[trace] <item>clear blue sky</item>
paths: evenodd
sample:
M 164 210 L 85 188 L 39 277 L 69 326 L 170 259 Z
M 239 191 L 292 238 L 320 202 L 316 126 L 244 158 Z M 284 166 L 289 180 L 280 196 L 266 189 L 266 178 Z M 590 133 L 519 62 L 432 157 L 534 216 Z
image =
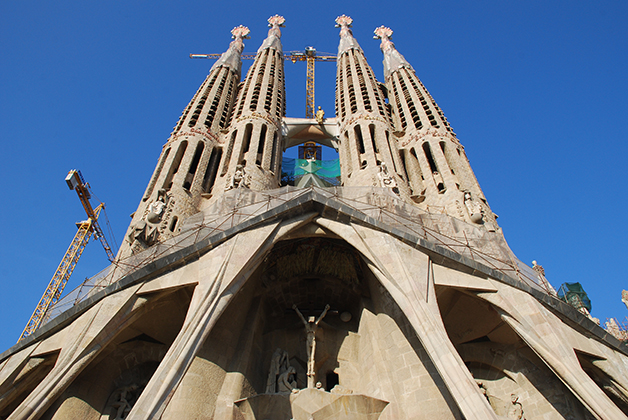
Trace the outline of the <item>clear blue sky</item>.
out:
M 69 169 L 79 168 L 100 200 L 104 200 L 117 240 L 121 240 L 172 128 L 213 62 L 189 59 L 187 54 L 224 52 L 230 40 L 230 29 L 243 23 L 252 30 L 244 52 L 255 52 L 267 33 L 266 19 L 277 12 L 287 17 L 283 37 L 284 50 L 299 50 L 310 44 L 320 51 L 335 52 L 339 41 L 333 19 L 343 13 L 354 17 L 354 32 L 378 78 L 382 80 L 380 43 L 372 39 L 373 28 L 383 24 L 395 30 L 393 39 L 443 110 L 465 148 L 478 179 L 512 249 L 526 264 L 535 259 L 544 266 L 551 284 L 580 281 L 592 300 L 594 317 L 624 319 L 628 312 L 620 299 L 621 290 L 628 287 L 626 271 L 627 152 L 625 124 L 628 117 L 628 4 L 624 1 L 402 1 L 394 2 L 336 1 L 302 2 L 118 1 L 23 1 L 4 1 L 0 5 L 0 116 L 3 184 L 0 211 L 0 352 L 15 343 L 76 231 L 75 222 L 85 218 L 80 202 L 63 180 Z M 302 117 L 305 105 L 305 64 L 286 63 L 288 116 Z M 70 290 L 108 264 L 99 242 L 90 243 L 66 290 Z M 316 100 L 331 117 L 333 113 L 335 65 L 317 65 Z

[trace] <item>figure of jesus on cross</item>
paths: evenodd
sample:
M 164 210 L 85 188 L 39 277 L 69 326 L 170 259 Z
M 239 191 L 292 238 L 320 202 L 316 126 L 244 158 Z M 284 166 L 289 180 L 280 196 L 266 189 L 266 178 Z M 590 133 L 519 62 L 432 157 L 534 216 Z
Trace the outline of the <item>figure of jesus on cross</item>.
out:
M 292 307 L 304 324 L 306 333 L 306 346 L 308 359 L 307 366 L 307 388 L 315 388 L 315 365 L 316 331 L 321 320 L 323 319 L 330 307 L 327 303 L 324 310 L 317 320 L 314 316 L 309 316 L 307 321 L 298 309 L 295 303 Z

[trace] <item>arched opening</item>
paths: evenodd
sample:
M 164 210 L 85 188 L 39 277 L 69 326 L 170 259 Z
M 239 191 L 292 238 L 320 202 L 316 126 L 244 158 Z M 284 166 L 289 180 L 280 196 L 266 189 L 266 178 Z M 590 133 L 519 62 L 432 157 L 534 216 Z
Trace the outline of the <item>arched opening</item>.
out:
M 391 403 L 386 408 L 389 418 L 412 418 L 413 413 L 404 411 L 418 400 L 429 398 L 431 403 L 422 410 L 422 418 L 432 418 L 449 412 L 452 418 L 461 418 L 457 407 L 398 305 L 384 289 L 357 251 L 345 241 L 331 237 L 311 237 L 312 225 L 277 243 L 272 249 L 257 260 L 259 264 L 234 296 L 216 323 L 189 369 L 190 374 L 184 379 L 186 386 L 204 390 L 198 398 L 168 409 L 175 413 L 195 412 L 202 407 L 205 415 L 220 418 L 230 410 L 217 402 L 237 400 L 236 407 L 259 418 L 277 418 L 274 408 L 290 409 L 286 401 L 290 397 L 292 388 L 302 389 L 308 387 L 308 369 L 312 365 L 313 383 L 321 382 L 323 390 L 334 392 L 320 397 L 333 399 L 332 394 L 343 394 L 347 398 L 380 398 Z M 310 360 L 307 325 L 311 317 L 316 321 L 314 355 Z M 172 401 L 179 401 L 176 394 Z
M 173 178 L 176 173 L 177 173 L 183 157 L 187 148 L 188 142 L 186 141 L 182 141 L 172 162 L 167 176 L 164 182 L 163 188 L 169 191 L 172 186 Z
M 96 418 L 125 418 L 139 397 L 181 329 L 192 297 L 193 286 L 170 290 L 156 295 L 147 295 L 143 314 L 116 335 L 99 354 L 73 381 L 66 390 L 53 404 L 43 417 L 53 419 Z
M 189 168 L 188 173 L 185 178 L 183 185 L 183 189 L 190 190 L 202 155 L 204 148 L 204 142 L 200 141 L 198 142 L 194 155 Z
M 471 291 L 445 286 L 436 286 L 436 295 L 442 319 L 449 338 L 485 396 L 497 415 L 506 416 L 515 404 L 520 404 L 526 418 L 539 418 L 548 417 L 586 419 L 590 418 L 588 411 L 574 395 L 537 355 L 500 316 L 498 311 L 489 303 L 479 298 Z M 453 276 L 469 276 L 447 267 L 434 265 L 434 279 L 438 283 L 440 278 L 453 278 Z M 513 402 L 513 393 L 519 400 Z

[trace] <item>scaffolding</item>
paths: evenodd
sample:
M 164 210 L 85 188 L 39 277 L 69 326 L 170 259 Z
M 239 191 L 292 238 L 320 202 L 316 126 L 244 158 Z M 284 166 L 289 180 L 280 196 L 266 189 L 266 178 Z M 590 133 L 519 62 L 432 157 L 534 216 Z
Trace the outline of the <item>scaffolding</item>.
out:
M 210 207 L 188 218 L 177 236 L 168 239 L 132 256 L 119 260 L 96 275 L 87 279 L 77 288 L 66 295 L 50 310 L 46 322 L 50 320 L 131 273 L 161 258 L 237 226 L 276 207 L 313 192 L 325 200 L 332 199 L 377 221 L 383 226 L 421 238 L 446 250 L 463 256 L 512 278 L 518 279 L 530 287 L 547 294 L 536 271 L 516 258 L 500 232 L 491 232 L 479 226 L 475 226 L 447 215 L 444 208 L 432 206 L 425 210 L 406 202 L 386 188 L 368 187 L 297 188 L 288 186 L 276 190 L 256 191 L 245 189 L 235 189 L 227 192 Z
M 560 287 L 557 293 L 559 298 L 568 303 L 580 311 L 584 308 L 587 312 L 591 312 L 591 302 L 583 288 L 579 282 L 575 282 L 573 283 L 563 283 Z

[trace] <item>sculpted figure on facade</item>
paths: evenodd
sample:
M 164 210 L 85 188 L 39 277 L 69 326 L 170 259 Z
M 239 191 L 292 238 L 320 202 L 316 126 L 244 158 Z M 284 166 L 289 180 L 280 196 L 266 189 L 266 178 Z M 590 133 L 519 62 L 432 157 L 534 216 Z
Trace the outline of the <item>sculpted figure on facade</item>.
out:
M 116 390 L 112 395 L 113 400 L 105 410 L 105 415 L 102 419 L 113 420 L 125 420 L 133 407 L 139 395 L 138 390 L 141 388 L 135 384 Z
M 226 190 L 229 190 L 239 188 L 249 188 L 249 180 L 243 165 L 236 165 L 236 169 L 233 175 L 232 175 L 230 183 L 227 186 Z
M 522 404 L 518 400 L 518 394 L 511 394 L 511 404 L 508 410 L 508 419 L 517 420 L 524 420 Z
M 482 209 L 479 203 L 476 202 L 469 191 L 464 193 L 464 203 L 467 210 L 470 218 L 472 222 L 477 223 L 481 223 L 483 218 Z
M 277 383 L 277 392 L 290 392 L 297 388 L 296 374 L 296 370 L 293 366 L 289 366 L 288 369 L 283 372 L 279 377 Z
M 271 358 L 271 362 L 267 382 L 266 389 L 266 393 L 274 393 L 278 391 L 277 387 L 279 379 L 284 372 L 288 371 L 290 367 L 288 353 L 278 347 L 274 352 Z
M 322 106 L 318 106 L 318 110 L 316 112 L 315 116 L 317 123 L 322 124 L 324 121 L 325 112 L 324 111 L 321 107 Z
M 156 242 L 158 234 L 157 227 L 149 225 L 146 221 L 141 220 L 131 226 L 129 233 L 127 235 L 127 241 L 133 246 L 141 248 L 147 247 L 152 245 Z
M 379 172 L 377 173 L 377 177 L 380 188 L 381 187 L 389 188 L 390 189 L 397 194 L 399 194 L 399 190 L 396 182 L 394 178 L 388 171 L 386 164 L 383 162 L 379 164 Z
M 305 327 L 306 337 L 306 347 L 308 359 L 307 368 L 308 388 L 314 388 L 315 384 L 315 360 L 316 338 L 316 332 L 319 324 L 326 314 L 330 307 L 329 305 L 326 305 L 324 310 L 318 318 L 311 316 L 306 320 L 295 304 L 292 307 L 298 315 Z
M 157 200 L 150 204 L 148 208 L 148 213 L 147 217 L 147 221 L 153 224 L 157 224 L 161 221 L 165 211 L 166 207 L 166 200 L 167 198 L 165 189 L 159 189 L 158 196 Z

